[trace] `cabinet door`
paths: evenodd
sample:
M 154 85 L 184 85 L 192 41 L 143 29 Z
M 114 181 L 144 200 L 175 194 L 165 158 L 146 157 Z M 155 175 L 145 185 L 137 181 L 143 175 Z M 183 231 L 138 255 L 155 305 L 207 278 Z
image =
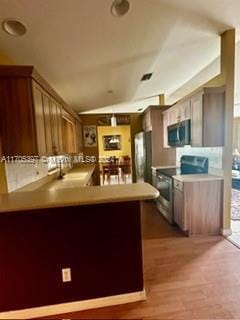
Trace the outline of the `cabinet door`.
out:
M 76 121 L 76 150 L 78 153 L 83 151 L 83 141 L 82 126 L 80 122 L 78 121 Z
M 181 191 L 175 188 L 174 189 L 174 222 L 184 231 L 186 231 L 185 223 L 186 224 L 184 217 L 184 193 Z
M 47 151 L 46 145 L 45 126 L 44 114 L 43 103 L 42 89 L 39 87 L 37 83 L 33 82 L 33 87 L 32 85 L 33 93 L 33 98 L 34 108 L 35 118 L 36 132 L 37 142 L 38 152 L 39 156 L 46 155 Z
M 65 153 L 69 154 L 73 154 L 77 153 L 76 142 L 76 129 L 74 120 L 72 121 L 64 117 L 63 118 L 62 120 L 63 124 L 63 149 Z
M 203 123 L 204 121 L 203 128 L 203 147 L 213 147 L 224 146 L 224 138 L 225 116 L 225 93 L 206 93 L 203 97 Z
M 52 131 L 53 149 L 53 153 L 56 154 L 60 154 L 63 152 L 62 137 L 62 123 L 61 106 L 53 99 L 51 99 L 51 121 Z
M 62 126 L 62 108 L 58 103 L 57 105 L 57 123 L 58 139 L 58 153 L 62 154 L 63 152 L 63 143 Z
M 51 101 L 50 96 L 43 92 L 43 96 L 42 94 L 43 100 L 44 115 L 45 123 L 45 131 L 46 143 L 46 147 L 47 155 L 52 155 L 53 153 L 53 144 L 52 135 L 51 116 L 50 108 L 51 106 Z
M 180 114 L 178 106 L 177 105 L 173 107 L 167 111 L 168 113 L 168 125 L 169 125 L 175 124 L 180 121 Z
M 182 102 L 180 108 L 180 121 L 183 121 L 191 118 L 191 111 L 190 104 L 190 100 L 185 100 L 187 101 Z
M 201 93 L 191 98 L 191 145 L 194 147 L 201 147 L 203 144 L 203 94 Z
M 151 131 L 152 129 L 151 116 L 151 112 L 150 110 L 146 112 L 143 116 L 143 130 L 146 131 Z
M 163 121 L 163 147 L 165 148 L 169 148 L 168 141 L 168 132 L 167 128 L 169 124 L 169 111 L 167 111 L 162 113 Z

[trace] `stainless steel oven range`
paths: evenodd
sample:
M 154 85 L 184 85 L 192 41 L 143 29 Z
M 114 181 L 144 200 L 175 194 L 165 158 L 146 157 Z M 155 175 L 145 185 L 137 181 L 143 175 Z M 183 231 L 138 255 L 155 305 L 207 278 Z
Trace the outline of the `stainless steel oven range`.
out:
M 159 196 L 156 201 L 157 208 L 161 213 L 168 221 L 170 224 L 174 224 L 173 200 L 173 176 L 181 174 L 201 174 L 208 173 L 208 158 L 204 157 L 192 156 L 182 156 L 180 163 L 181 163 L 180 168 L 165 168 L 156 170 L 156 177 L 155 179 L 156 183 L 155 187 L 159 190 Z

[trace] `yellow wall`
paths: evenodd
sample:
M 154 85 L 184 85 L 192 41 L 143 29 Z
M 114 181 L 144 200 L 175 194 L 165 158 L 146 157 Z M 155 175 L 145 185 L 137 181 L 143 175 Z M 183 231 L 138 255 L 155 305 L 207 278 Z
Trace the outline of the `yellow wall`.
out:
M 102 158 L 106 158 L 110 156 L 114 156 L 118 157 L 118 158 L 122 156 L 127 155 L 131 158 L 131 137 L 130 126 L 124 125 L 120 126 L 120 125 L 116 127 L 106 126 L 99 126 L 98 128 L 98 132 L 99 152 L 99 157 Z M 121 143 L 121 150 L 112 151 L 104 151 L 103 138 L 106 135 L 120 135 Z
M 133 181 L 136 182 L 135 165 L 134 159 L 135 159 L 134 138 L 135 134 L 141 131 L 142 129 L 142 121 L 141 114 L 139 113 L 131 113 L 130 116 L 130 120 L 131 140 L 131 149 L 132 169 Z M 86 115 L 81 115 L 80 118 L 82 121 L 83 126 L 86 125 L 98 125 L 98 119 L 103 116 L 105 115 L 103 114 L 84 114 Z M 99 142 L 97 146 L 98 147 L 89 148 L 83 147 L 83 152 L 85 156 L 88 155 L 93 155 L 97 157 L 99 153 L 98 148 Z M 105 116 L 107 116 L 106 113 Z
M 1 65 L 6 64 L 6 65 L 9 64 L 13 64 L 13 62 L 10 57 L 7 56 L 4 52 L 0 50 L 0 64 L 3 64 Z

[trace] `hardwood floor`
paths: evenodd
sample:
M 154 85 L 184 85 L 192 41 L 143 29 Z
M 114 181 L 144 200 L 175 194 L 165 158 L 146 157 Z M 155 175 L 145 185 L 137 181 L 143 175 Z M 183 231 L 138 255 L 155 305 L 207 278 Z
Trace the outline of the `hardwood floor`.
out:
M 240 250 L 226 240 L 219 236 L 187 238 L 181 235 L 178 230 L 169 226 L 157 212 L 153 204 L 146 201 L 143 206 L 142 218 L 143 224 L 143 238 L 145 285 L 147 296 L 147 301 L 124 305 L 55 316 L 47 319 L 146 319 L 240 319 Z

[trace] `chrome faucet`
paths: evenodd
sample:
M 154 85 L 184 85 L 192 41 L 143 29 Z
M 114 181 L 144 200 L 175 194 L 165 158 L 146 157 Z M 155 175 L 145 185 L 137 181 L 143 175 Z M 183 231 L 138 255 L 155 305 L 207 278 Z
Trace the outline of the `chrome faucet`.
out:
M 63 179 L 65 174 L 63 171 L 62 165 L 62 161 L 60 159 L 59 164 L 59 172 L 58 179 Z

